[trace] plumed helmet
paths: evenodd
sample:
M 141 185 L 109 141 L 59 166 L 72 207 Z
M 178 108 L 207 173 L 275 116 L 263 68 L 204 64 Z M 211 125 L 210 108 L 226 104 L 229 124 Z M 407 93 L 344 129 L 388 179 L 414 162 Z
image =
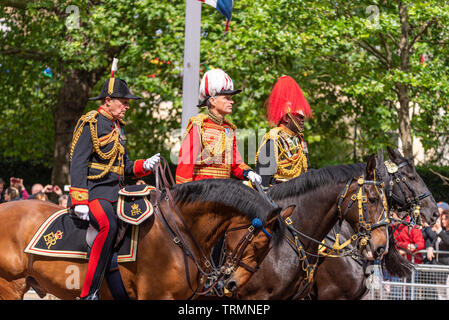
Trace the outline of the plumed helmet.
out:
M 233 82 L 229 75 L 220 69 L 213 69 L 206 72 L 203 77 L 200 86 L 200 90 L 199 97 L 201 102 L 198 107 L 206 106 L 208 99 L 217 95 L 233 95 L 241 92 L 242 90 L 238 89 L 234 90 L 233 86 Z
M 130 92 L 129 88 L 125 80 L 117 78 L 109 78 L 104 84 L 101 91 L 100 95 L 95 97 L 89 98 L 89 100 L 99 100 L 103 99 L 107 97 L 113 98 L 117 98 L 132 99 L 137 100 L 142 98 L 134 95 Z M 111 90 L 109 92 L 110 83 L 112 80 Z
M 289 76 L 281 76 L 274 86 L 266 102 L 267 112 L 267 117 L 269 122 L 275 125 L 277 125 L 284 115 L 290 112 L 292 114 L 301 114 L 305 117 L 313 118 L 312 111 L 299 86 L 295 80 Z

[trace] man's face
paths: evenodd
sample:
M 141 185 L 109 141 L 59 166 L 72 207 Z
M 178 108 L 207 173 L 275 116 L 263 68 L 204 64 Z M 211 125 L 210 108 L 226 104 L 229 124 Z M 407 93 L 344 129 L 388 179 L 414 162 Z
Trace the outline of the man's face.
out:
M 300 133 L 304 131 L 304 125 L 305 119 L 303 115 L 298 113 L 292 114 L 293 113 L 289 113 L 284 116 L 284 125 L 291 130 L 295 132 Z
M 211 110 L 212 111 L 224 117 L 225 115 L 233 113 L 232 112 L 233 104 L 234 102 L 231 95 L 219 95 L 214 97 L 210 98 Z
M 114 120 L 120 120 L 124 118 L 125 113 L 129 108 L 129 99 L 113 98 L 106 97 L 105 100 L 105 109 L 113 116 Z
M 293 117 L 295 121 L 299 127 L 301 131 L 301 133 L 304 129 L 304 123 L 305 119 L 303 115 L 298 113 L 296 114 L 294 114 Z

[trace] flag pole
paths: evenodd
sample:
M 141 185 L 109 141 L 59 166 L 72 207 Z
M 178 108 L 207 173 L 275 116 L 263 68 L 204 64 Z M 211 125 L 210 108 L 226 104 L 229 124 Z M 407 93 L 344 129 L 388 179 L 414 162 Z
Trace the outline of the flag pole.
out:
M 182 114 L 182 122 L 181 124 L 182 134 L 185 129 L 190 118 L 198 113 L 198 108 L 195 106 L 198 104 L 199 82 L 200 50 L 201 17 L 201 2 L 196 0 L 186 0 L 185 29 L 184 58 L 183 87 Z

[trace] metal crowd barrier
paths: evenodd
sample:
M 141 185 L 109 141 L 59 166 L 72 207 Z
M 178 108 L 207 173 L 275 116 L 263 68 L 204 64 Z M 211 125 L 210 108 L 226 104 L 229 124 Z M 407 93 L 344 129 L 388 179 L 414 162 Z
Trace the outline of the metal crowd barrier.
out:
M 449 300 L 449 265 L 431 264 L 415 264 L 415 269 L 409 278 L 399 278 L 390 276 L 384 270 L 379 280 L 373 273 L 367 280 L 368 292 L 364 299 L 367 300 Z M 435 255 L 449 255 L 449 251 L 441 251 L 434 250 Z M 421 250 L 417 252 L 425 256 L 427 250 Z

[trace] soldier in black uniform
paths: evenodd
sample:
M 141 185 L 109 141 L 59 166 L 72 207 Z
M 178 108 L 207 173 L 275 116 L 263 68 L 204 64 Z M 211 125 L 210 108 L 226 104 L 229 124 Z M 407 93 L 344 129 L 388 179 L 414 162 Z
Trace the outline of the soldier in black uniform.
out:
M 126 148 L 126 140 L 123 129 L 125 125 L 123 118 L 125 113 L 129 108 L 129 99 L 141 99 L 130 93 L 127 83 L 121 79 L 111 77 L 104 85 L 101 93 L 98 97 L 90 98 L 90 100 L 103 100 L 98 110 L 91 111 L 82 116 L 75 127 L 70 155 L 71 162 L 70 169 L 71 186 L 70 191 L 69 206 L 74 208 L 75 213 L 83 219 L 89 220 L 99 231 L 92 246 L 84 284 L 80 297 L 82 299 L 97 300 L 106 267 L 110 260 L 117 231 L 117 218 L 115 210 L 119 189 L 124 187 L 124 175 L 138 178 L 147 175 L 159 160 L 159 153 L 150 158 L 133 161 L 129 159 Z

